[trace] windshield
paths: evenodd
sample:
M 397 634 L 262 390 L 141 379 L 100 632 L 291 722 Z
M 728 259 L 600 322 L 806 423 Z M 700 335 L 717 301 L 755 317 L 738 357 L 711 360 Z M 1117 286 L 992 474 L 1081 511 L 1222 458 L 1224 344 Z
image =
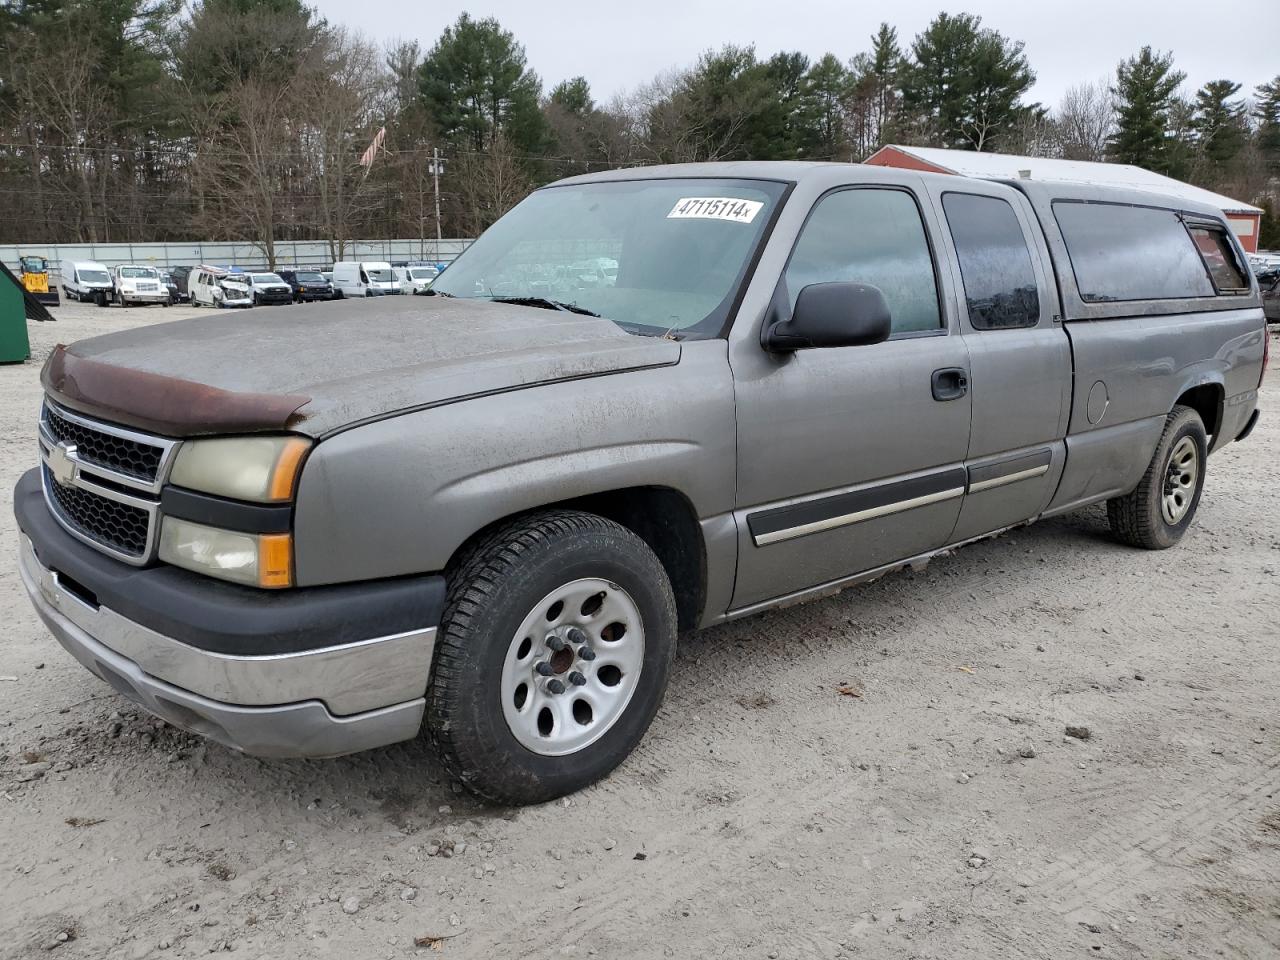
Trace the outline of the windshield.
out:
M 425 269 L 412 269 L 408 271 L 409 277 L 413 280 L 431 280 L 435 275 L 435 271 L 423 268 Z
M 259 273 L 251 275 L 252 281 L 259 284 L 282 284 L 285 282 L 277 274 L 271 273 Z
M 299 272 L 294 275 L 297 282 L 312 282 L 317 283 L 324 282 L 324 278 L 320 273 L 314 272 Z
M 120 276 L 123 278 L 129 278 L 136 279 L 140 278 L 153 279 L 158 279 L 157 272 L 152 268 L 133 266 L 120 267 Z
M 110 283 L 110 278 L 106 270 L 86 269 L 82 269 L 76 272 L 81 283 Z
M 390 282 L 394 280 L 393 271 L 389 268 L 380 268 L 364 267 L 368 282 Z
M 558 302 L 611 319 L 630 333 L 662 336 L 667 331 L 700 338 L 719 336 L 747 267 L 785 186 L 764 180 L 674 179 L 575 184 L 536 191 L 490 228 L 431 284 L 436 294 L 485 299 L 539 299 Z

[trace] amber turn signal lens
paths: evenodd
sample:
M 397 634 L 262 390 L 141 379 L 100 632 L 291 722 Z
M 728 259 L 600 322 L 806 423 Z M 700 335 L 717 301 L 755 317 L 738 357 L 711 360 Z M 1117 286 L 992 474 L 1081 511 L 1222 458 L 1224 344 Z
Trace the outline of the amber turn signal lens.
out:
M 285 444 L 273 471 L 269 492 L 270 499 L 277 501 L 286 501 L 292 498 L 298 473 L 304 457 L 310 446 L 309 441 L 295 437 L 288 440 Z
M 287 534 L 264 535 L 259 537 L 258 579 L 260 588 L 276 588 L 292 586 L 292 548 L 291 535 Z

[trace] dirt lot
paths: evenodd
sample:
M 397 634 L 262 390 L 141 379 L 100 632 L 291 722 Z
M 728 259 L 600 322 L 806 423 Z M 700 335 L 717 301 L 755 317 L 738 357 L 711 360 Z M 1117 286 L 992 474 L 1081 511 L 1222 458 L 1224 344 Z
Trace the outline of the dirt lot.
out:
M 236 755 L 142 716 L 59 649 L 33 615 L 11 561 L 0 564 L 0 957 L 192 957 L 227 949 L 248 958 L 503 957 L 735 958 L 1280 957 L 1280 513 L 1274 505 L 1280 462 L 1280 373 L 1272 371 L 1255 436 L 1215 456 L 1197 524 L 1179 549 L 1149 554 L 1113 544 L 1100 509 L 1045 522 L 846 594 L 685 638 L 667 701 L 639 752 L 607 781 L 568 800 L 522 811 L 487 808 L 456 792 L 421 742 L 329 762 L 264 762 Z M 8 489 L 33 462 L 39 363 L 0 368 L 0 482 Z M 38 360 L 58 341 L 178 317 L 180 310 L 66 307 L 56 325 L 30 325 Z M 0 556 L 15 556 L 16 532 L 7 505 L 0 520 Z

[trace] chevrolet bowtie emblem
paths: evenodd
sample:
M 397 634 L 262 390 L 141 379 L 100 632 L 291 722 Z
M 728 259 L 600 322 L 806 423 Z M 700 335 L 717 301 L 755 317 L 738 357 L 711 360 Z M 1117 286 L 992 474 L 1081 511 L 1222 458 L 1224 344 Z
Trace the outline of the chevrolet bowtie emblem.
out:
M 54 480 L 62 486 L 68 486 L 72 485 L 77 467 L 72 459 L 76 451 L 76 446 L 59 443 L 51 447 L 47 461 L 47 465 Z

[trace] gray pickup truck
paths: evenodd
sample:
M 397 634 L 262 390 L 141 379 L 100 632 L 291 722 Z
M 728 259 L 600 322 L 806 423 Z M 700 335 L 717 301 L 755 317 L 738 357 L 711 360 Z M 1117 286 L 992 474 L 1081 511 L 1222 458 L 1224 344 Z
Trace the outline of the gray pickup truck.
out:
M 1139 548 L 1170 548 L 1193 522 L 1211 452 L 1251 432 L 1268 347 L 1258 289 L 1220 212 L 1151 194 L 1025 180 L 1003 183 L 855 165 L 734 163 L 632 169 L 568 180 L 534 192 L 483 235 L 434 284 L 432 297 L 329 304 L 262 325 L 255 317 L 200 318 L 103 336 L 55 350 L 44 369 L 38 464 L 15 489 L 23 581 L 54 636 L 92 672 L 160 718 L 254 755 L 326 757 L 428 735 L 448 768 L 474 793 L 505 804 L 544 801 L 602 778 L 635 748 L 660 705 L 679 633 L 867 581 L 963 543 L 1104 500 L 1116 537 Z

